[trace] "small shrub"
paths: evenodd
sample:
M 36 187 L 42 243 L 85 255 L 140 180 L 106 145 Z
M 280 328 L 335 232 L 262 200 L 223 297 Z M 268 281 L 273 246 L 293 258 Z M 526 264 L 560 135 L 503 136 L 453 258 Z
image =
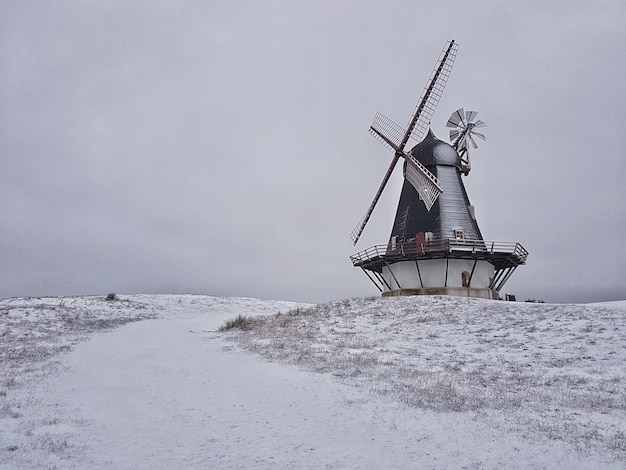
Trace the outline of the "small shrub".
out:
M 106 301 L 115 301 L 119 300 L 119 299 L 115 293 L 108 293 L 106 297 Z
M 247 330 L 251 329 L 254 322 L 253 319 L 245 315 L 239 315 L 233 319 L 227 321 L 219 329 L 221 332 L 230 330 L 235 329 Z

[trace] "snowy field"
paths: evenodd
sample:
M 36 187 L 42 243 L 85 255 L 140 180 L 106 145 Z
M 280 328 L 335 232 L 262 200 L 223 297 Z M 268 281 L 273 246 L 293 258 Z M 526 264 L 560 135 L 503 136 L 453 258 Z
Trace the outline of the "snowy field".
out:
M 417 468 L 622 468 L 626 467 L 626 302 L 574 305 L 528 304 L 445 297 L 430 297 L 357 299 L 312 306 L 287 302 L 185 295 L 133 295 L 114 300 L 99 297 L 0 299 L 0 469 L 79 468 L 141 469 L 190 468 L 344 469 Z M 240 327 L 221 332 L 218 328 L 241 314 Z

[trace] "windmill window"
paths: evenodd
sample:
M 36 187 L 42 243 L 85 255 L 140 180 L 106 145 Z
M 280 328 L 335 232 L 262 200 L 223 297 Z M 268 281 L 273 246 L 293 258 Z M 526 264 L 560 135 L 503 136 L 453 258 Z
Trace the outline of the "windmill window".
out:
M 454 236 L 456 240 L 464 240 L 464 231 L 461 229 L 455 229 L 454 232 Z

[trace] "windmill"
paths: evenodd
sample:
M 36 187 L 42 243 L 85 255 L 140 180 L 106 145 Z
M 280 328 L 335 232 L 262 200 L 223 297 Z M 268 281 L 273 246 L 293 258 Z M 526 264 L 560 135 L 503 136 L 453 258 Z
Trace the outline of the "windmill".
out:
M 484 122 L 476 120 L 477 113 L 460 108 L 451 115 L 446 125 L 450 130 L 451 145 L 436 138 L 429 125 L 448 79 L 458 50 L 458 44 L 453 40 L 445 44 L 406 129 L 402 128 L 386 117 L 377 113 L 369 130 L 371 134 L 393 151 L 393 158 L 367 211 L 351 234 L 353 243 L 357 243 L 379 200 L 399 160 L 404 160 L 404 180 L 391 234 L 387 244 L 371 247 L 350 257 L 354 266 L 361 268 L 384 295 L 446 294 L 498 299 L 500 289 L 519 265 L 525 264 L 528 253 L 518 242 L 488 242 L 483 239 L 461 177 L 470 171 L 469 148 L 477 148 L 476 138 L 486 140 L 485 136 L 476 130 L 486 126 Z M 408 140 L 415 140 L 417 144 L 407 152 Z

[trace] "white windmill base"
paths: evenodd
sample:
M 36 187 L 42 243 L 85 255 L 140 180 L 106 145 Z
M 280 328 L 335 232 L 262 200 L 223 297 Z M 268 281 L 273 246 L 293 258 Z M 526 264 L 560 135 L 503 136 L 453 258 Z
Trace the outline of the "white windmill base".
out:
M 501 242 L 478 240 L 434 239 L 429 241 L 382 245 L 373 246 L 350 257 L 354 267 L 360 267 L 384 296 L 403 295 L 449 295 L 466 296 L 493 299 L 499 299 L 499 292 L 518 266 L 525 264 L 529 252 L 517 242 Z
M 386 287 L 381 295 L 385 296 L 416 295 L 448 295 L 494 299 L 499 299 L 498 293 L 489 287 L 493 282 L 495 274 L 495 267 L 487 260 L 455 259 L 446 259 L 428 259 L 396 262 L 382 268 L 382 274 Z

